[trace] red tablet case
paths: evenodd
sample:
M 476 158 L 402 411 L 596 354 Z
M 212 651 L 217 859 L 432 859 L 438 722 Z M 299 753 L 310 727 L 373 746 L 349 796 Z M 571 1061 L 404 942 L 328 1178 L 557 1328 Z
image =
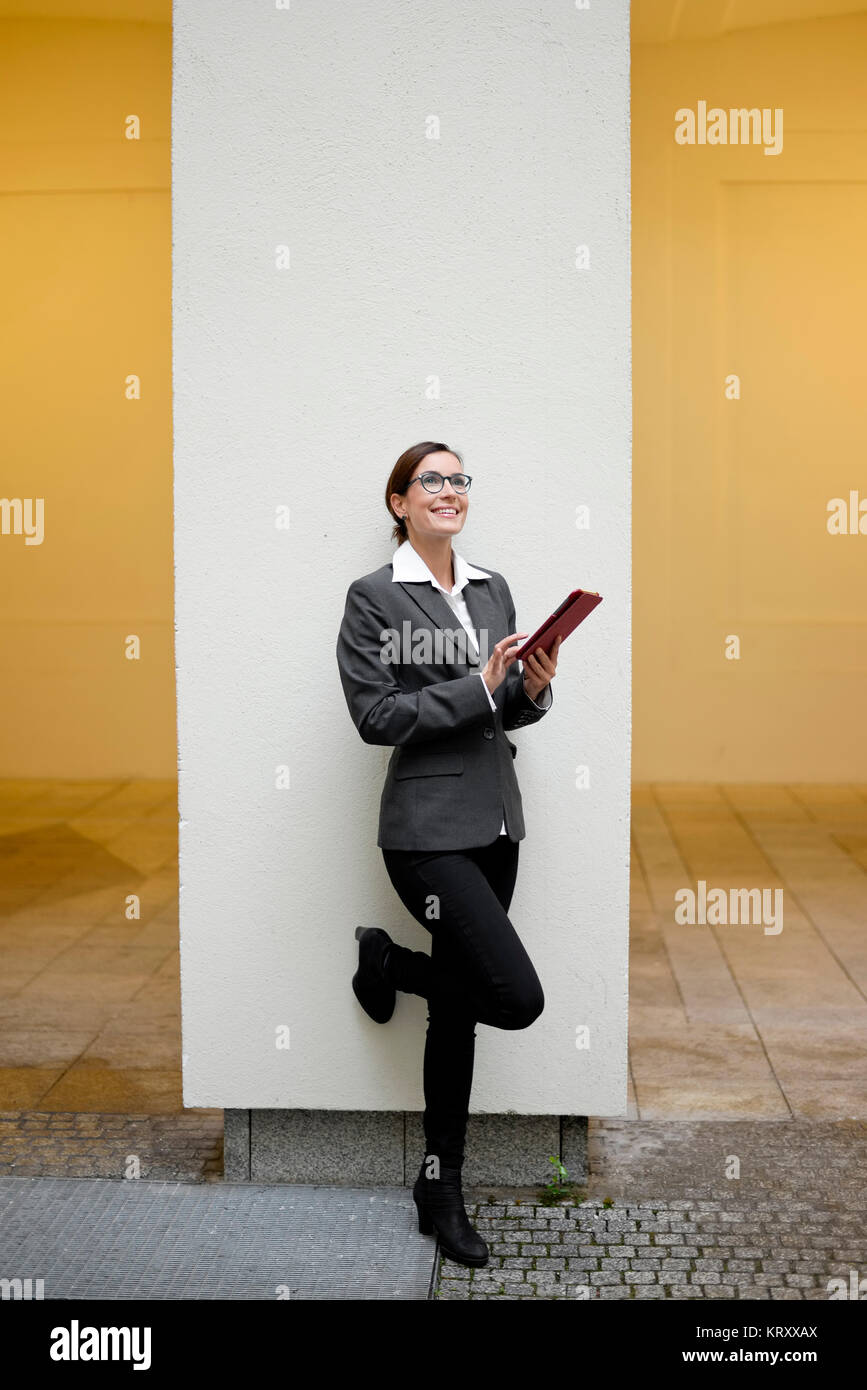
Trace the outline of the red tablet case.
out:
M 542 647 L 549 655 L 557 636 L 567 637 L 602 600 L 598 593 L 575 589 L 545 622 L 523 645 L 516 655 L 520 659 Z

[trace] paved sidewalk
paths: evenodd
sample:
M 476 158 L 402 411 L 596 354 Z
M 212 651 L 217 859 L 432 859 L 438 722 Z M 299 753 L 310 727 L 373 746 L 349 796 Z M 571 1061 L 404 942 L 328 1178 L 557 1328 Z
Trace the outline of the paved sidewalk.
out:
M 545 1206 L 537 1189 L 467 1188 L 467 1211 L 492 1248 L 491 1263 L 478 1272 L 437 1257 L 434 1239 L 418 1234 L 410 1189 L 228 1184 L 219 1180 L 215 1118 L 205 1111 L 175 1117 L 48 1114 L 0 1115 L 0 1173 L 32 1175 L 0 1176 L 0 1278 L 45 1279 L 45 1298 L 264 1299 L 276 1298 L 402 1300 L 495 1298 L 828 1300 L 830 1279 L 867 1278 L 867 1126 L 862 1122 L 657 1122 L 593 1120 L 590 1127 L 590 1179 L 566 1204 Z M 141 1176 L 124 1178 L 133 1158 Z
M 149 1180 L 204 1181 L 223 1181 L 223 1110 L 187 1110 L 179 1114 L 128 1114 L 55 1111 L 0 1111 L 0 1176 L 140 1178 Z
M 249 1300 L 426 1300 L 430 1297 L 436 1242 L 414 1230 L 409 1189 L 361 1189 L 296 1186 L 9 1177 L 0 1179 L 0 1279 L 44 1280 L 44 1299 Z

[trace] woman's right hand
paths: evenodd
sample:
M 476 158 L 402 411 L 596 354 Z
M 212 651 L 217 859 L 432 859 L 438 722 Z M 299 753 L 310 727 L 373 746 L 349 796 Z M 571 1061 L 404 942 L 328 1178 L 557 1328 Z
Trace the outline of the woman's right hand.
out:
M 505 678 L 507 671 L 516 659 L 517 652 L 522 644 L 522 640 L 528 637 L 529 633 L 516 632 L 509 635 L 496 643 L 482 674 L 488 689 L 492 695 Z

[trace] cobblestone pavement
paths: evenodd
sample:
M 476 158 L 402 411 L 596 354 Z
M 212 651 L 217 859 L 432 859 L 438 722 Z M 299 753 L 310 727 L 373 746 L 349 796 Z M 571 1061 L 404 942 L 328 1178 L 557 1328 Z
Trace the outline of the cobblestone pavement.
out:
M 468 1189 L 465 1195 L 469 1218 L 490 1245 L 491 1259 L 483 1270 L 473 1270 L 440 1258 L 433 1297 L 440 1299 L 496 1298 L 828 1300 L 830 1279 L 867 1278 L 867 1126 L 862 1122 L 647 1122 L 603 1120 L 590 1123 L 590 1178 L 568 1203 L 546 1206 L 529 1190 Z
M 828 1280 L 840 1276 L 848 1289 L 851 1269 L 867 1272 L 867 1243 L 863 1215 L 835 1206 L 770 1203 L 743 1204 L 687 1201 L 644 1205 L 616 1202 L 607 1208 L 596 1200 L 554 1210 L 532 1203 L 467 1205 L 469 1218 L 490 1245 L 491 1259 L 486 1269 L 471 1270 L 447 1260 L 441 1261 L 436 1297 L 442 1299 L 488 1298 L 715 1299 L 829 1299 Z
M 0 1113 L 0 1176 L 92 1177 L 123 1178 L 130 1175 L 131 1163 L 138 1162 L 138 1175 L 144 1179 L 195 1182 L 218 1182 L 222 1180 L 223 1111 L 217 1110 L 189 1110 L 181 1114 L 148 1114 L 138 1115 L 21 1111 Z

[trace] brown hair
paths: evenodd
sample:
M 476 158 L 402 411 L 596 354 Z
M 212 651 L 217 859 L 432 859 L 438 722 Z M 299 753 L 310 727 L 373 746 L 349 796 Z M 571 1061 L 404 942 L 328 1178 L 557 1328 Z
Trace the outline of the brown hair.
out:
M 403 453 L 395 464 L 387 482 L 385 492 L 386 507 L 395 522 L 391 536 L 400 544 L 409 539 L 405 519 L 396 517 L 391 505 L 390 498 L 393 493 L 403 494 L 409 484 L 416 466 L 428 455 L 435 452 L 448 452 L 454 455 L 463 468 L 463 459 L 458 452 L 443 443 L 427 441 L 412 446 Z

